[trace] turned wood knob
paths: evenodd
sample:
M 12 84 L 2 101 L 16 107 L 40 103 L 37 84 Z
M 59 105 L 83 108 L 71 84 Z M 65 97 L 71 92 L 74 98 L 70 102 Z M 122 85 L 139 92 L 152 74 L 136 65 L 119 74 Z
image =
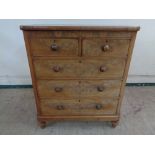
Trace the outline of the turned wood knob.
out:
M 51 46 L 51 49 L 54 51 L 58 51 L 59 48 L 57 44 L 55 43 L 54 42 Z
M 107 69 L 108 68 L 104 65 L 102 65 L 101 67 L 100 65 L 100 70 L 101 72 L 105 72 Z
M 63 88 L 59 87 L 56 87 L 55 90 L 55 92 L 62 92 Z
M 96 107 L 97 111 L 98 110 L 102 109 L 103 106 L 101 104 L 97 104 Z
M 58 105 L 57 108 L 57 110 L 64 110 L 64 106 L 62 105 Z
M 101 47 L 102 49 L 102 51 L 106 52 L 110 50 L 110 46 L 107 44 Z
M 54 66 L 53 69 L 54 72 L 59 72 L 61 69 L 61 67 L 59 66 Z
M 99 92 L 103 92 L 104 91 L 104 87 L 102 86 L 98 86 L 97 89 Z

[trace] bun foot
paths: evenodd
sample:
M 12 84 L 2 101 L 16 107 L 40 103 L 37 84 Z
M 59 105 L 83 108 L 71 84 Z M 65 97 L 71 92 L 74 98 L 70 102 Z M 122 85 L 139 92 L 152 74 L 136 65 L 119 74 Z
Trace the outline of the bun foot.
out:
M 114 128 L 118 125 L 119 121 L 111 121 L 112 127 Z
M 38 121 L 40 128 L 44 129 L 46 126 L 46 122 L 44 121 L 40 121 L 39 122 Z

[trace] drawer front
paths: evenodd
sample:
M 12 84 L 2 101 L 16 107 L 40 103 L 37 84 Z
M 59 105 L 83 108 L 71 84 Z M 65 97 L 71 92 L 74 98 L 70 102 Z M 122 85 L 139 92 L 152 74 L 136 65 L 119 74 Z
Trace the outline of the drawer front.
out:
M 57 60 L 40 60 L 38 59 L 34 61 L 35 70 L 36 72 L 36 76 L 39 78 L 121 78 L 123 75 L 123 73 L 125 65 L 125 61 L 124 59 L 114 58 L 104 58 L 101 60 Z
M 46 99 L 42 100 L 41 99 L 40 105 L 41 103 L 41 111 L 43 115 L 104 115 L 102 114 L 112 115 L 116 113 L 117 103 L 119 102 L 116 100 L 110 99 L 98 100 L 90 100 L 86 99 L 80 100 L 80 102 L 77 100 L 58 100 L 50 99 L 52 100 Z
M 94 99 L 98 98 L 102 98 L 102 99 L 106 97 L 109 98 L 116 98 L 119 96 L 121 81 L 117 80 L 92 80 L 94 81 L 88 80 L 79 80 L 81 81 L 73 80 L 39 80 L 37 83 L 38 87 L 38 91 L 40 99 L 41 98 L 63 98 L 90 98 Z
M 120 39 L 109 39 L 99 38 L 95 38 L 93 39 L 84 39 L 82 45 L 82 49 L 84 57 L 85 56 L 116 56 L 123 57 L 127 56 L 130 40 Z
M 117 80 L 92 80 L 94 81 L 88 80 L 83 80 L 82 82 L 81 80 L 80 87 L 80 97 L 83 98 L 90 98 L 94 99 L 101 98 L 101 99 L 108 98 L 118 98 L 120 91 L 121 81 Z
M 78 54 L 78 39 L 58 39 L 42 38 L 31 38 L 31 42 L 30 40 L 32 55 L 35 56 L 77 56 Z
M 79 89 L 79 82 L 74 80 L 75 81 L 71 80 L 69 81 L 55 80 L 40 80 L 37 82 L 38 88 L 38 93 L 40 98 L 57 98 L 55 99 L 64 98 L 79 98 L 80 94 Z

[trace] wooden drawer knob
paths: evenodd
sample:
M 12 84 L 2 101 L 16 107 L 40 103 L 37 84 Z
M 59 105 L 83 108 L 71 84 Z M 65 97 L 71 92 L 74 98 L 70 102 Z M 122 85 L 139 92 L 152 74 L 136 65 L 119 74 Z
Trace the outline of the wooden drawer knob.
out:
M 58 51 L 59 48 L 57 44 L 55 43 L 54 42 L 51 46 L 52 51 Z
M 54 66 L 53 69 L 54 72 L 60 72 L 61 68 L 60 66 Z
M 109 51 L 110 51 L 110 46 L 107 44 L 101 47 L 102 51 L 106 52 Z
M 103 92 L 104 91 L 104 87 L 102 86 L 98 86 L 97 89 L 99 92 Z
M 96 109 L 99 110 L 103 108 L 102 104 L 96 104 Z
M 101 66 L 100 67 L 100 72 L 105 72 L 107 69 L 108 68 L 104 65 L 103 65 Z
M 59 105 L 55 108 L 57 108 L 57 110 L 64 110 L 64 106 L 63 105 Z
M 59 87 L 56 87 L 55 90 L 55 92 L 62 92 L 63 88 Z

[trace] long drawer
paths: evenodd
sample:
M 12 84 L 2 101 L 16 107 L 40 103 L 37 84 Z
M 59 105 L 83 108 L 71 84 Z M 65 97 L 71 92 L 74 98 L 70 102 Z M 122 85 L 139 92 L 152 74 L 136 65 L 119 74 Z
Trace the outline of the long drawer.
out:
M 118 100 L 112 99 L 103 99 L 105 100 L 98 99 L 94 100 L 84 99 L 80 100 L 80 103 L 78 100 L 72 99 L 74 100 L 69 100 L 49 99 L 45 99 L 40 101 L 41 109 L 42 116 L 43 115 L 104 115 L 102 114 L 112 115 L 116 113 L 116 109 L 118 102 Z
M 112 58 L 107 57 L 100 59 L 96 60 L 90 59 L 60 59 L 34 59 L 34 65 L 36 73 L 37 78 L 67 78 L 94 78 L 98 79 L 107 78 L 122 78 L 124 70 L 125 64 L 125 59 L 117 58 Z
M 119 80 L 79 80 L 81 81 L 76 80 L 39 80 L 37 81 L 38 93 L 40 98 L 57 98 L 55 99 L 63 98 L 61 99 L 68 98 L 79 98 L 77 99 L 84 98 L 90 98 L 94 99 L 99 98 L 105 99 L 103 98 L 117 98 L 119 95 L 121 83 L 121 81 Z

